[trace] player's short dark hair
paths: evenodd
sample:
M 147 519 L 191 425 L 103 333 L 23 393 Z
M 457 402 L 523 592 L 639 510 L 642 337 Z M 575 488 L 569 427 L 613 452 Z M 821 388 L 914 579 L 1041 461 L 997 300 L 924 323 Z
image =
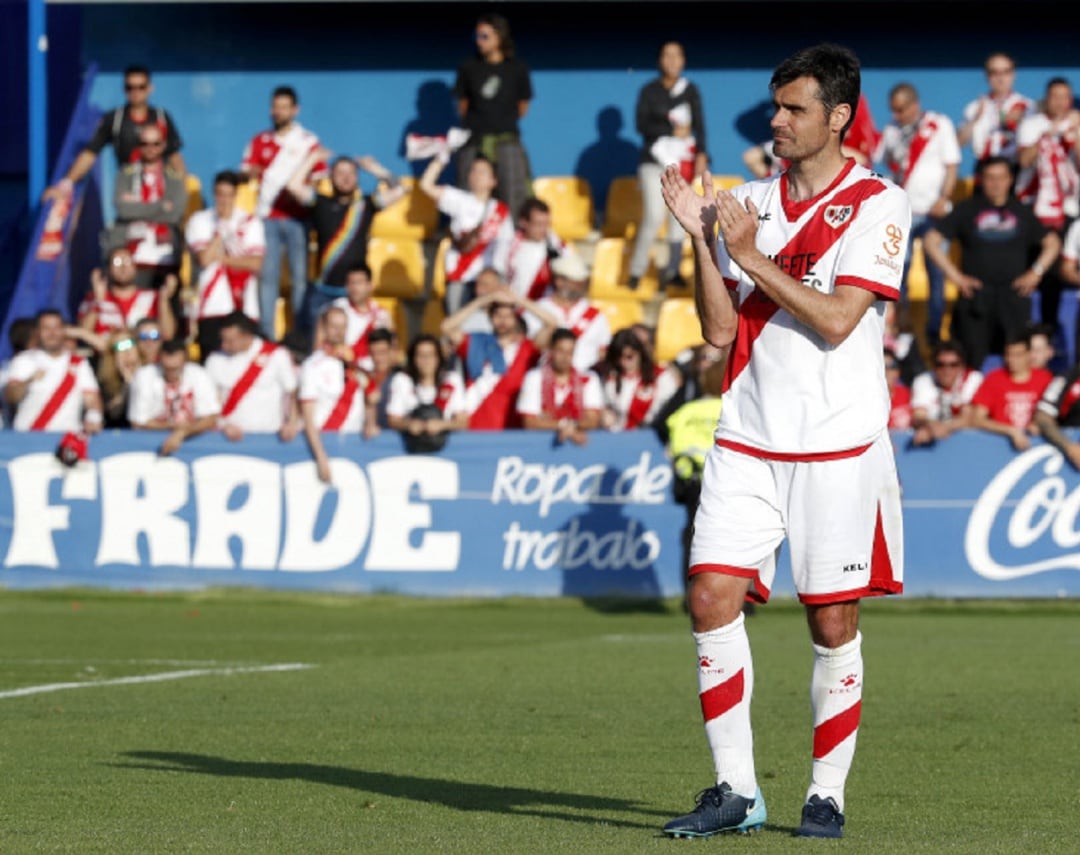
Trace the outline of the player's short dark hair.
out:
M 146 66 L 139 64 L 132 64 L 124 68 L 123 77 L 125 79 L 133 75 L 144 75 L 149 82 L 151 76 L 151 72 Z
M 370 280 L 372 277 L 372 272 L 370 266 L 364 262 L 357 262 L 348 267 L 345 273 L 345 279 L 347 280 L 349 275 L 355 273 L 361 273 L 366 275 Z
M 850 106 L 850 116 L 841 133 L 841 140 L 854 121 L 861 89 L 860 63 L 854 52 L 843 46 L 831 43 L 822 43 L 798 51 L 780 63 L 774 71 L 770 83 L 770 93 L 802 77 L 811 77 L 818 82 L 818 96 L 828 116 L 838 105 L 846 104 Z
M 294 105 L 298 105 L 299 101 L 296 90 L 291 86 L 283 85 L 275 88 L 272 94 L 272 99 L 283 97 L 289 98 Z
M 235 188 L 240 186 L 244 181 L 236 170 L 227 170 L 218 171 L 214 177 L 213 185 L 224 184 L 229 184 Z
M 975 168 L 976 176 L 980 177 L 988 167 L 999 165 L 1003 165 L 1007 167 L 1010 173 L 1015 177 L 1015 167 L 1012 161 L 1007 157 L 1000 155 L 991 155 L 982 158 L 977 162 Z

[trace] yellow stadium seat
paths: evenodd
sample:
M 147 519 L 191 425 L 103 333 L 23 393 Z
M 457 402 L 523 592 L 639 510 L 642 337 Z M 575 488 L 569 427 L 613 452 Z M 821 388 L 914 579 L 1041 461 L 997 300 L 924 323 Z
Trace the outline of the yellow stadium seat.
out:
M 590 301 L 596 306 L 607 316 L 612 333 L 644 321 L 644 310 L 641 302 L 634 299 L 608 298 L 600 298 Z
M 720 174 L 718 175 L 713 175 L 714 188 L 718 190 L 729 190 L 746 182 L 742 175 L 732 174 Z M 695 188 L 699 193 L 703 192 L 700 178 L 693 183 Z
M 632 240 L 642 216 L 642 204 L 637 175 L 624 175 L 613 178 L 609 185 L 605 201 L 604 216 L 601 233 L 603 237 L 619 237 Z
M 445 257 L 447 252 L 451 245 L 451 240 L 450 236 L 444 236 L 440 241 L 436 249 L 433 262 L 431 294 L 440 301 L 446 296 L 446 280 Z
M 393 319 L 395 332 L 398 338 L 399 346 L 403 349 L 407 346 L 410 339 L 408 317 L 405 307 L 399 299 L 391 297 L 382 297 L 376 296 L 374 301 L 387 310 Z
M 249 214 L 253 214 L 256 209 L 258 197 L 259 183 L 257 179 L 252 179 L 248 181 L 240 184 L 237 190 L 236 205 L 242 210 Z
M 951 200 L 955 203 L 961 202 L 968 198 L 973 194 L 975 185 L 975 180 L 974 176 L 967 176 L 958 178 L 954 187 Z
M 668 363 L 684 350 L 704 343 L 693 298 L 672 298 L 664 300 L 659 309 L 656 325 L 656 343 L 655 348 L 656 360 L 661 363 Z
M 331 179 L 328 177 L 323 177 L 316 182 L 316 192 L 320 195 L 328 197 L 333 196 L 333 187 Z
M 538 176 L 532 180 L 533 193 L 537 197 L 547 203 L 551 210 L 552 228 L 559 237 L 568 242 L 574 242 L 587 238 L 594 231 L 594 203 L 591 188 L 587 180 L 577 176 Z M 516 219 L 517 212 L 512 212 Z
M 372 221 L 370 235 L 377 237 L 396 238 L 400 237 L 418 240 L 428 240 L 434 235 L 438 226 L 440 213 L 434 201 L 420 189 L 415 179 L 411 177 L 403 177 L 400 182 L 410 190 L 403 198 L 376 213 Z
M 202 191 L 202 187 L 201 180 L 195 174 L 187 173 L 185 176 L 185 185 L 187 197 L 187 202 L 183 219 L 182 224 L 186 225 L 189 218 L 195 213 L 205 208 L 206 204 Z
M 638 288 L 633 290 L 627 287 L 630 253 L 633 245 L 626 239 L 618 237 L 602 237 L 597 242 L 593 251 L 593 259 L 589 290 L 589 296 L 594 299 L 611 298 L 647 301 L 654 299 L 658 289 L 658 279 L 655 265 L 651 263 L 645 275 L 640 278 Z
M 421 296 L 424 290 L 426 270 L 422 243 L 418 240 L 399 238 L 379 238 L 373 237 L 368 240 L 367 253 L 367 263 L 371 270 L 375 286 L 375 295 L 379 297 L 394 297 L 404 299 L 413 299 Z
M 441 325 L 445 317 L 445 311 L 443 300 L 432 296 L 425 302 L 420 323 L 420 332 L 441 337 Z

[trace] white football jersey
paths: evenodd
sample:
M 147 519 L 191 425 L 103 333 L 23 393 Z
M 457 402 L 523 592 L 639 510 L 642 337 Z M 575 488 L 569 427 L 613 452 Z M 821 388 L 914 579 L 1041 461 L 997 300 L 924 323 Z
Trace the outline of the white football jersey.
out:
M 777 456 L 797 458 L 848 451 L 871 443 L 886 427 L 891 403 L 883 363 L 884 305 L 881 300 L 898 300 L 911 217 L 908 195 L 894 183 L 850 161 L 828 190 L 811 200 L 795 203 L 788 198 L 786 174 L 737 186 L 731 192 L 742 202 L 750 196 L 759 210 L 758 248 L 790 275 L 822 293 L 831 294 L 838 285 L 865 288 L 879 297 L 844 341 L 834 347 L 767 297 L 727 254 L 722 240 L 718 241 L 718 259 L 726 285 L 738 292 L 738 328 L 726 368 L 724 402 L 716 434 L 716 440 Z

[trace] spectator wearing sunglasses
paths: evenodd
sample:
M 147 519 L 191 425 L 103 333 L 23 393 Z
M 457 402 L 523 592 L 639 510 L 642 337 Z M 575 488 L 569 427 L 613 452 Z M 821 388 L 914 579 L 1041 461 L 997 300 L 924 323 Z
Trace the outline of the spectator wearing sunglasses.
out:
M 186 210 L 187 192 L 184 175 L 167 164 L 162 155 L 166 144 L 164 134 L 156 125 L 146 125 L 140 132 L 142 155 L 140 159 L 124 166 L 118 172 L 114 184 L 115 224 L 106 232 L 107 248 L 126 247 L 131 253 L 136 265 L 137 283 L 143 287 L 160 287 L 167 276 L 177 274 L 179 270 L 183 236 L 181 226 Z
M 139 355 L 140 365 L 156 364 L 159 360 L 161 352 L 163 338 L 160 325 L 156 318 L 148 317 L 139 320 L 134 328 L 135 345 Z
M 140 135 L 143 128 L 150 126 L 157 127 L 165 142 L 162 153 L 169 165 L 182 175 L 187 171 L 180 151 L 182 142 L 174 121 L 167 111 L 149 103 L 153 88 L 150 71 L 143 66 L 129 66 L 124 73 L 125 104 L 106 113 L 99 122 L 94 134 L 81 151 L 64 177 L 44 192 L 44 199 L 56 199 L 70 197 L 75 185 L 90 171 L 105 146 L 112 146 L 118 168 L 137 160 L 142 156 Z
M 939 343 L 934 349 L 931 368 L 917 376 L 913 382 L 911 399 L 913 436 L 912 443 L 917 446 L 930 445 L 949 436 L 954 432 L 972 426 L 972 401 L 983 380 L 982 373 L 969 367 L 963 347 L 956 341 L 948 340 Z

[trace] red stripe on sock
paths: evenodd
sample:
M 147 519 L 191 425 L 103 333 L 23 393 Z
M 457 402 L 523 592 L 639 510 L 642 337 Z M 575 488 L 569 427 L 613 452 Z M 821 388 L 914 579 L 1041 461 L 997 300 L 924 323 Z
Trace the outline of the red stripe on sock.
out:
M 845 739 L 856 731 L 859 724 L 861 712 L 861 699 L 847 709 L 835 716 L 823 722 L 814 728 L 813 751 L 813 759 L 821 759 L 829 753 Z
M 744 669 L 740 669 L 737 673 L 727 680 L 701 693 L 699 697 L 705 722 L 707 723 L 719 717 L 731 709 L 743 699 L 744 693 Z

